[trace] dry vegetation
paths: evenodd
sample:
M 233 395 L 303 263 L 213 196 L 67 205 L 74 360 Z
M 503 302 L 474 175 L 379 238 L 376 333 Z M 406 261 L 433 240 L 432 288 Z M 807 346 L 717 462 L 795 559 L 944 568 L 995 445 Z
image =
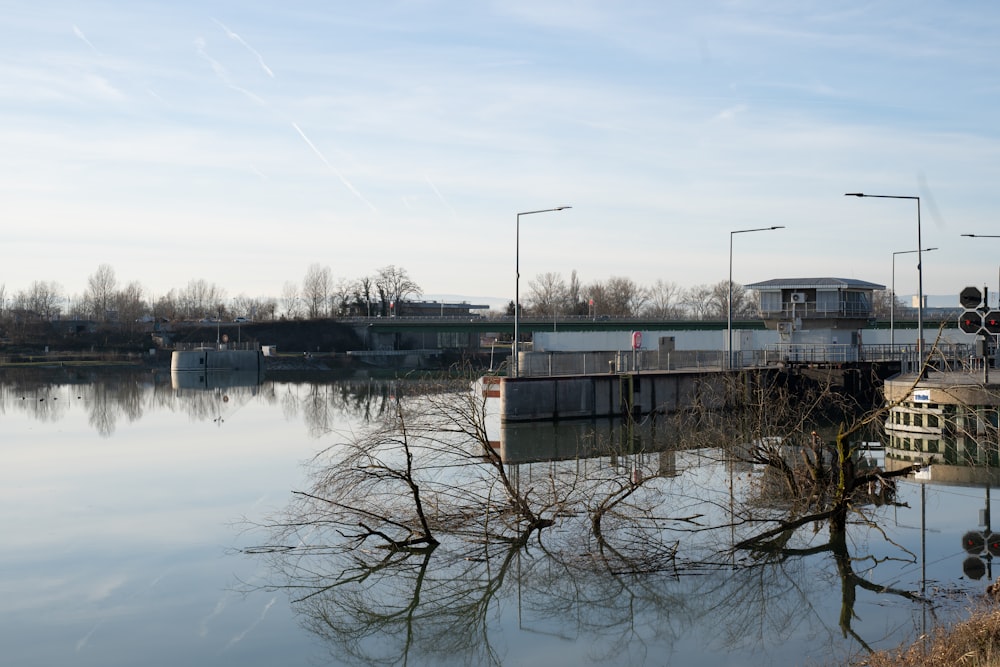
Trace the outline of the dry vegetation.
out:
M 856 664 L 865 667 L 993 667 L 1000 665 L 1000 608 L 990 605 L 973 611 L 969 619 L 947 629 L 942 629 L 930 635 L 919 639 L 912 645 L 893 651 L 881 651 L 872 654 Z

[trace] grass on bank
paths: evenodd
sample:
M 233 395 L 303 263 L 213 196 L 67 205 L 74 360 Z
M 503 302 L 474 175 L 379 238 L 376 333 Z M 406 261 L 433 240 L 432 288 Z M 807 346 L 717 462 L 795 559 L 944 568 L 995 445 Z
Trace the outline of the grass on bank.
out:
M 990 605 L 973 611 L 970 618 L 949 628 L 940 630 L 915 642 L 910 646 L 890 651 L 881 651 L 868 656 L 856 665 L 866 667 L 1000 667 L 1000 608 Z

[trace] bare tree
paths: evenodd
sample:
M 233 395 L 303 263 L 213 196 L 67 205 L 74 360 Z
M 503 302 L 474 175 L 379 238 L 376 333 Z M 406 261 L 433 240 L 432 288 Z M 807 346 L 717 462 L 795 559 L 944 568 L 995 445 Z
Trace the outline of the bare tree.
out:
M 213 283 L 211 284 L 202 279 L 193 279 L 188 284 L 178 295 L 179 306 L 185 317 L 192 319 L 197 319 L 212 316 L 217 316 L 224 307 L 225 292 Z
M 331 309 L 332 313 L 343 315 L 347 315 L 351 304 L 352 296 L 354 292 L 354 285 L 349 279 L 341 278 L 336 281 L 333 287 L 331 294 Z
M 627 317 L 632 317 L 638 314 L 647 298 L 646 291 L 629 278 L 619 277 L 611 277 L 605 282 L 596 281 L 588 286 L 585 291 L 588 298 L 593 301 L 592 314 L 596 316 Z
M 120 320 L 128 330 L 134 330 L 137 322 L 147 310 L 147 305 L 144 298 L 144 289 L 138 281 L 132 281 L 115 294 L 115 306 Z
M 301 301 L 298 287 L 294 282 L 286 281 L 283 286 L 281 296 L 281 305 L 285 316 L 289 319 L 297 319 L 301 317 Z
M 405 269 L 393 265 L 389 265 L 378 270 L 375 280 L 375 285 L 382 302 L 383 315 L 388 315 L 390 307 L 395 308 L 398 315 L 401 303 L 411 296 L 419 296 L 422 292 L 421 288 L 409 277 Z
M 711 298 L 712 292 L 710 287 L 704 284 L 691 287 L 685 291 L 682 300 L 685 308 L 691 317 L 698 320 L 708 319 L 711 315 Z
M 370 317 L 372 313 L 372 304 L 375 292 L 375 278 L 371 276 L 363 276 L 356 281 L 353 285 L 354 295 L 354 300 L 360 314 Z
M 682 291 L 676 283 L 658 279 L 648 291 L 648 301 L 643 311 L 644 316 L 661 319 L 679 318 L 681 311 L 679 301 Z
M 879 318 L 889 318 L 893 313 L 898 314 L 904 311 L 907 307 L 903 301 L 896 296 L 893 295 L 891 290 L 874 290 L 872 297 L 872 316 Z
M 594 281 L 586 286 L 583 291 L 584 296 L 588 301 L 589 314 L 595 317 L 609 315 L 609 310 L 607 290 L 602 282 L 598 281 Z
M 575 268 L 571 273 L 566 292 L 565 314 L 582 316 L 588 314 L 588 303 L 583 299 L 582 292 L 583 289 Z
M 182 319 L 184 314 L 180 306 L 179 298 L 175 289 L 171 289 L 165 294 L 159 297 L 155 302 L 153 306 L 153 312 L 156 317 L 161 317 L 171 321 Z
M 721 281 L 711 286 L 706 307 L 706 316 L 710 318 L 719 319 L 726 319 L 728 315 L 728 311 L 730 283 L 727 281 Z M 734 283 L 732 286 L 733 310 L 734 318 L 739 312 L 739 306 L 743 292 L 743 288 Z
M 114 311 L 117 284 L 117 280 L 113 268 L 107 264 L 101 264 L 95 272 L 88 277 L 87 288 L 84 294 L 84 301 L 93 319 L 102 322 L 106 322 L 117 317 Z
M 329 267 L 321 267 L 318 263 L 313 263 L 308 267 L 303 281 L 302 296 L 306 310 L 306 316 L 311 319 L 319 318 L 328 314 L 330 294 L 332 289 L 332 280 Z
M 60 312 L 60 303 L 62 299 L 62 291 L 58 283 L 45 281 L 33 281 L 28 289 L 18 294 L 15 300 L 18 307 L 35 315 L 38 319 L 47 320 L 53 320 Z
M 566 310 L 567 298 L 567 287 L 561 275 L 557 273 L 548 272 L 539 275 L 533 280 L 529 281 L 529 297 L 527 301 L 527 308 L 533 316 L 552 317 L 563 314 Z

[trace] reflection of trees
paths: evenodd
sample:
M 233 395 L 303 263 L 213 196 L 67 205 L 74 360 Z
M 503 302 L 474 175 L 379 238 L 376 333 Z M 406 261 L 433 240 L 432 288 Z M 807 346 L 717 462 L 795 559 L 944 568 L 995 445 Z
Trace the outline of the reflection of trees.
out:
M 406 389 L 406 382 L 347 381 L 282 383 L 266 381 L 257 386 L 233 386 L 222 389 L 172 388 L 169 374 L 133 369 L 101 370 L 61 367 L 53 369 L 5 369 L 0 377 L 0 414 L 10 411 L 19 411 L 38 421 L 58 421 L 67 415 L 70 401 L 82 401 L 86 407 L 89 424 L 104 437 L 112 435 L 121 419 L 131 422 L 140 420 L 149 408 L 163 409 L 188 415 L 193 421 L 212 421 L 250 403 L 281 404 L 287 418 L 303 418 L 312 436 L 317 437 L 337 428 L 339 422 L 362 420 L 367 422 L 379 419 L 390 409 L 396 394 Z
M 328 566 L 338 562 L 343 569 L 335 572 L 333 582 L 299 597 L 294 604 L 306 627 L 329 642 L 332 656 L 358 664 L 405 664 L 410 661 L 426 664 L 502 664 L 502 658 L 492 647 L 490 621 L 505 588 L 517 548 L 507 548 L 506 553 L 492 558 L 428 551 L 421 554 L 387 554 L 380 560 L 362 564 L 353 559 L 327 561 Z M 299 586 L 293 575 L 289 581 Z
M 681 563 L 677 572 L 623 573 L 583 552 L 569 531 L 547 534 L 542 546 L 527 542 L 481 544 L 459 538 L 450 539 L 434 550 L 416 552 L 352 549 L 325 526 L 302 527 L 300 544 L 267 550 L 277 578 L 269 588 L 286 590 L 304 627 L 328 642 L 328 651 L 340 661 L 357 664 L 504 664 L 507 642 L 517 641 L 498 617 L 516 609 L 518 632 L 553 635 L 583 645 L 590 660 L 615 664 L 645 664 L 653 657 L 660 659 L 698 628 L 710 625 L 718 630 L 707 639 L 712 651 L 755 653 L 796 634 L 809 634 L 818 653 L 836 654 L 838 635 L 852 636 L 862 647 L 883 639 L 881 627 L 853 628 L 855 602 L 859 591 L 898 596 L 921 604 L 926 602 L 912 592 L 878 584 L 853 568 L 860 559 L 849 552 L 846 543 L 829 543 L 783 553 L 733 567 L 721 562 Z M 832 556 L 842 604 L 839 620 L 831 624 L 816 602 L 832 593 L 830 578 L 816 576 L 816 556 Z
M 372 419 L 367 430 L 328 447 L 314 459 L 311 485 L 269 529 L 274 541 L 263 549 L 274 562 L 308 628 L 331 641 L 333 650 L 363 664 L 408 661 L 501 662 L 503 657 L 485 618 L 516 599 L 522 624 L 531 630 L 563 634 L 593 644 L 589 654 L 609 660 L 643 662 L 653 642 L 671 644 L 708 620 L 721 628 L 714 638 L 721 650 L 760 646 L 760 642 L 807 631 L 835 648 L 840 633 L 867 644 L 851 623 L 858 590 L 899 595 L 920 603 L 920 597 L 878 585 L 856 572 L 846 539 L 848 516 L 867 517 L 893 498 L 891 474 L 851 469 L 847 456 L 845 429 L 839 429 L 835 447 L 822 446 L 801 435 L 822 417 L 849 414 L 845 405 L 822 384 L 807 396 L 800 387 L 757 387 L 741 384 L 743 408 L 724 411 L 695 410 L 670 421 L 668 442 L 698 448 L 686 457 L 660 443 L 639 444 L 633 437 L 578 444 L 590 458 L 545 461 L 524 456 L 525 463 L 504 463 L 488 441 L 481 393 L 460 390 L 412 391 L 380 419 Z M 832 627 L 812 604 L 830 585 L 814 576 L 819 554 L 830 554 L 843 596 L 840 622 Z M 793 408 L 792 393 L 808 399 Z M 818 532 L 827 544 L 814 546 Z
M 366 423 L 372 423 L 391 411 L 396 392 L 404 391 L 405 383 L 393 382 L 359 381 L 342 380 L 330 383 L 298 383 L 285 385 L 279 399 L 286 419 L 292 419 L 301 414 L 308 427 L 310 435 L 319 437 L 337 429 L 337 420 Z

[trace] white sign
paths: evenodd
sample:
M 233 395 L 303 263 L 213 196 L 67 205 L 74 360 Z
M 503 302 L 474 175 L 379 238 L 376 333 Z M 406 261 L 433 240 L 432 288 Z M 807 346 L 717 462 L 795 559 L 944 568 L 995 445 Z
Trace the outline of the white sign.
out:
M 912 396 L 914 402 L 930 402 L 931 398 L 930 395 L 930 391 L 927 389 L 921 389 L 919 390 L 914 390 Z

